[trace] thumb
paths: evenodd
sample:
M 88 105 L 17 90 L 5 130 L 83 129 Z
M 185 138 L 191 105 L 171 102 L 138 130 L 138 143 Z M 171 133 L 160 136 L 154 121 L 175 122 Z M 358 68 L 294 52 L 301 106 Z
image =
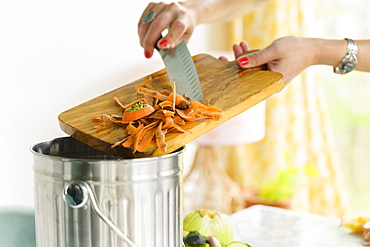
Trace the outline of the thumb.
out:
M 256 51 L 254 51 L 243 54 L 237 58 L 237 63 L 240 68 L 246 68 L 257 67 L 265 64 L 275 59 L 276 59 L 268 48 L 265 49 Z

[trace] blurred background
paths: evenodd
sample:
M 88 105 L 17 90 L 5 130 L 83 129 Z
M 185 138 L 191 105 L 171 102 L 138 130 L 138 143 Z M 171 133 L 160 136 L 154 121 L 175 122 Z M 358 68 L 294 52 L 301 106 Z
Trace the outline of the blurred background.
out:
M 344 176 L 346 186 L 353 215 L 367 215 L 370 205 L 370 199 L 367 195 L 367 192 L 370 187 L 370 180 L 367 178 L 370 173 L 370 137 L 370 111 L 367 93 L 370 91 L 370 75 L 362 72 L 358 72 L 342 77 L 330 73 L 330 69 L 316 68 L 317 78 L 323 86 L 329 114 L 334 134 L 336 146 Z M 315 8 L 313 25 L 318 29 L 312 33 L 316 36 L 338 39 L 344 37 L 351 37 L 355 39 L 370 39 L 370 30 L 364 26 L 370 21 L 370 16 L 366 14 L 370 9 L 370 1 L 355 0 L 350 4 L 357 7 L 349 8 L 344 1 L 325 0 L 320 2 L 320 7 Z
M 158 53 L 150 60 L 145 59 L 137 34 L 137 23 L 143 10 L 150 1 L 142 0 L 129 2 L 113 0 L 105 1 L 70 0 L 60 1 L 37 0 L 33 1 L 19 0 L 15 1 L 1 0 L 0 5 L 0 81 L 1 133 L 0 152 L 2 159 L 0 166 L 0 206 L 16 206 L 33 207 L 33 186 L 32 155 L 29 150 L 33 144 L 65 135 L 59 128 L 57 117 L 61 112 L 132 81 L 143 77 L 164 67 Z M 305 71 L 305 80 L 315 81 L 309 88 L 292 89 L 291 93 L 308 90 L 320 93 L 320 107 L 310 105 L 310 96 L 300 98 L 298 92 L 295 101 L 305 100 L 310 109 L 319 109 L 326 120 L 319 128 L 330 134 L 324 138 L 330 139 L 330 157 L 339 165 L 335 169 L 335 176 L 340 179 L 326 193 L 343 193 L 336 205 L 344 210 L 334 211 L 333 215 L 341 217 L 346 214 L 358 216 L 368 213 L 370 200 L 368 196 L 370 167 L 370 112 L 369 108 L 370 74 L 354 72 L 344 76 L 334 75 L 331 67 L 319 66 Z M 299 34 L 306 36 L 340 39 L 347 37 L 354 39 L 365 39 L 370 37 L 370 30 L 366 27 L 369 22 L 370 1 L 364 0 L 352 0 L 350 9 L 347 1 L 323 0 L 309 0 L 293 1 L 270 1 L 268 6 L 259 7 L 255 13 L 233 21 L 202 25 L 197 28 L 189 44 L 191 54 L 207 53 L 216 55 L 224 54 L 232 58 L 231 44 L 242 39 L 250 41 L 253 48 L 262 48 L 280 35 Z M 251 175 L 261 171 L 257 169 L 259 158 L 268 159 L 261 154 L 253 150 L 254 162 L 246 162 L 250 169 L 245 168 L 248 176 L 236 178 L 230 166 L 233 162 L 221 162 L 222 169 L 226 169 L 229 177 L 242 189 L 252 184 Z M 267 19 L 262 14 L 272 10 L 276 13 L 273 17 L 284 21 L 274 22 L 282 32 L 277 32 L 261 41 L 251 37 L 258 33 L 273 32 L 271 25 L 256 25 L 273 20 L 270 14 Z M 189 172 L 198 149 L 197 143 L 189 145 L 185 162 L 185 174 Z M 298 205 L 302 205 L 318 191 L 304 190 L 297 195 Z M 302 210 L 326 214 L 325 208 L 328 204 L 318 202 L 314 208 L 297 207 Z M 308 153 L 298 153 L 283 156 L 281 151 L 279 156 L 291 157 L 292 161 L 307 165 L 306 161 L 301 161 Z M 266 138 L 272 134 L 267 129 L 272 118 L 266 118 Z M 288 114 L 289 110 L 280 109 L 275 111 L 275 120 L 278 113 Z M 276 170 L 268 168 L 263 175 L 275 174 Z M 240 145 L 234 149 L 226 148 L 237 156 Z M 267 104 L 266 114 L 272 114 L 271 104 Z M 284 22 L 286 16 L 293 16 L 289 22 Z M 250 33 L 246 23 L 254 28 Z M 290 6 L 296 7 L 297 11 L 291 11 Z M 309 131 L 315 133 L 314 125 Z M 319 173 L 324 171 L 318 165 Z M 242 151 L 241 157 L 248 152 Z

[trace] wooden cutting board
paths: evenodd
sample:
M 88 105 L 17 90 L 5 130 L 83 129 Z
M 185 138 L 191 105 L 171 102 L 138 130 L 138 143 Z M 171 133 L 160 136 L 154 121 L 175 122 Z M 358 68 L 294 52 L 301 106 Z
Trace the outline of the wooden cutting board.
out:
M 194 133 L 190 134 L 170 133 L 166 134 L 166 141 L 168 145 L 167 153 L 169 153 L 179 148 L 230 119 L 234 117 L 279 91 L 284 87 L 283 79 L 281 74 L 265 70 L 262 67 L 244 70 L 239 68 L 234 61 L 230 62 L 221 61 L 207 54 L 201 54 L 193 57 L 198 73 L 203 91 L 204 99 L 200 102 L 221 108 L 224 112 L 223 118 L 219 121 L 195 122 L 188 122 L 182 127 Z M 96 123 L 92 122 L 92 117 L 103 114 L 113 114 L 122 115 L 122 111 L 118 108 L 112 97 L 117 97 L 123 104 L 127 104 L 136 99 L 142 98 L 143 94 L 137 94 L 134 87 L 146 80 L 152 75 L 153 81 L 148 85 L 152 85 L 156 90 L 160 90 L 164 89 L 171 90 L 170 82 L 164 69 L 144 77 L 79 105 L 60 114 L 59 119 L 60 126 L 63 131 L 78 140 L 101 151 L 124 158 L 133 158 L 155 156 L 163 155 L 156 148 L 154 144 L 149 147 L 145 152 L 139 153 L 133 153 L 132 149 L 119 146 L 111 149 L 111 145 L 125 138 L 126 134 L 120 126 L 113 127 L 97 131 L 95 127 Z

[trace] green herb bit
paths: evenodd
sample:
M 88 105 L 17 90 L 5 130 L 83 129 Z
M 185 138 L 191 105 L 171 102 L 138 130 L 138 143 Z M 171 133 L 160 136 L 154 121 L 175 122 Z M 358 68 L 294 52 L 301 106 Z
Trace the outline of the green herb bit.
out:
M 145 106 L 143 101 L 139 101 L 134 103 L 133 104 L 129 109 L 128 107 L 127 111 L 135 111 L 143 109 L 144 107 Z

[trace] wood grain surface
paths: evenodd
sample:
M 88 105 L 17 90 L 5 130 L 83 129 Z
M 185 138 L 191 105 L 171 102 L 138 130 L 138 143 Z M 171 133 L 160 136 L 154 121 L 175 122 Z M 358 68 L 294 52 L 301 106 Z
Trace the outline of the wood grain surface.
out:
M 193 57 L 202 86 L 204 98 L 201 102 L 204 104 L 209 104 L 223 109 L 224 115 L 220 121 L 196 122 L 187 122 L 183 128 L 192 132 L 191 134 L 167 133 L 166 140 L 168 147 L 167 152 L 169 153 L 179 148 L 230 119 L 234 117 L 279 91 L 284 87 L 282 75 L 278 73 L 264 70 L 261 68 L 256 68 L 245 70 L 240 69 L 234 62 L 224 62 L 206 54 L 200 54 Z M 170 82 L 164 69 L 154 73 L 81 104 L 62 113 L 58 116 L 61 129 L 74 138 L 86 144 L 104 152 L 123 158 L 132 158 L 156 156 L 163 155 L 156 148 L 154 144 L 149 147 L 145 152 L 139 153 L 140 152 L 133 153 L 132 149 L 120 146 L 111 149 L 111 145 L 126 137 L 126 134 L 122 127 L 117 126 L 97 131 L 95 127 L 96 123 L 92 122 L 92 117 L 103 114 L 113 114 L 122 115 L 122 111 L 117 106 L 114 102 L 113 97 L 117 97 L 123 104 L 127 104 L 138 98 L 142 98 L 141 94 L 136 93 L 135 86 L 152 76 L 153 80 L 150 84 L 157 90 L 166 89 L 171 91 Z

